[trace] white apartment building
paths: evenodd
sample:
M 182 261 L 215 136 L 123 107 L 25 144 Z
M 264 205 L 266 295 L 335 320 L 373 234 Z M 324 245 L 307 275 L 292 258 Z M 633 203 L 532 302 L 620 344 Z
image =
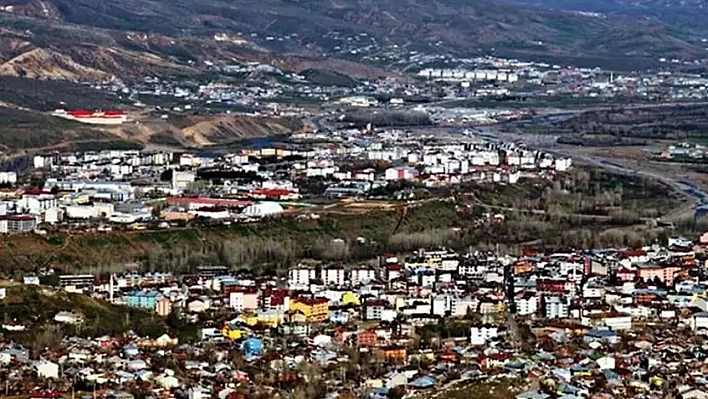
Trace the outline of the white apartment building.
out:
M 354 268 L 351 273 L 351 283 L 353 286 L 357 286 L 368 283 L 376 279 L 376 275 L 375 270 L 368 268 Z
M 290 289 L 301 290 L 308 290 L 310 285 L 310 281 L 316 279 L 316 272 L 313 268 L 302 266 L 297 267 L 293 268 L 289 271 L 288 286 Z
M 470 328 L 470 343 L 473 345 L 484 345 L 490 340 L 497 338 L 498 334 L 498 328 L 495 326 L 475 326 Z
M 321 278 L 325 286 L 332 286 L 330 285 L 339 286 L 345 286 L 346 274 L 344 268 L 323 268 L 321 271 Z
M 551 319 L 558 318 L 567 318 L 569 315 L 569 307 L 566 298 L 562 296 L 548 296 L 544 298 L 545 300 L 545 311 L 546 317 Z

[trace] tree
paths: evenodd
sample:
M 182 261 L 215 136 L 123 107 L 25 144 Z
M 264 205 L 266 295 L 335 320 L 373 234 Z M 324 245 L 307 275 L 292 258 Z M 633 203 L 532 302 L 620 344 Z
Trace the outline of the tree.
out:
M 36 355 L 40 353 L 47 348 L 57 349 L 63 337 L 61 329 L 58 325 L 48 323 L 39 327 L 32 344 L 33 353 Z
M 387 396 L 389 399 L 401 399 L 405 396 L 406 392 L 405 386 L 403 385 L 399 385 L 389 390 L 389 392 Z

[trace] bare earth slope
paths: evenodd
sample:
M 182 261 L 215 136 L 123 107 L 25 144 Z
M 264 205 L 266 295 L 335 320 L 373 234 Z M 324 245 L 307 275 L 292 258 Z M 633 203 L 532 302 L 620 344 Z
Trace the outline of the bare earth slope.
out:
M 423 50 L 447 51 L 461 55 L 483 54 L 492 51 L 529 58 L 544 56 L 568 61 L 579 60 L 598 65 L 619 60 L 634 65 L 655 61 L 659 57 L 673 57 L 689 59 L 705 58 L 708 54 L 697 38 L 679 24 L 669 26 L 639 18 L 616 15 L 594 17 L 570 11 L 542 10 L 488 0 L 243 0 L 236 1 L 215 0 L 0 0 L 0 69 L 0 73 L 24 76 L 92 78 L 171 72 L 190 73 L 202 68 L 204 60 L 270 60 L 285 68 L 297 69 L 303 63 L 317 63 L 339 43 L 327 38 L 327 34 L 335 31 L 345 38 L 362 33 L 375 37 L 380 45 L 395 44 Z M 265 38 L 269 37 L 290 37 L 285 45 Z M 361 76 L 381 71 L 358 71 Z

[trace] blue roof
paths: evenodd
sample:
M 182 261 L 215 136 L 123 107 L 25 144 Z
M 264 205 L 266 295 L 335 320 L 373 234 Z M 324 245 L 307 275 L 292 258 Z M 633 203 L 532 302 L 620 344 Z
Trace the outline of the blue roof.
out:
M 602 371 L 602 372 L 608 380 L 616 378 L 620 377 L 619 376 L 619 374 L 618 374 L 612 370 L 606 369 Z
M 542 393 L 535 391 L 529 391 L 518 394 L 516 397 L 519 399 L 546 399 L 550 397 L 550 395 Z
M 515 361 L 513 362 L 509 362 L 504 366 L 511 369 L 524 369 L 526 365 L 524 362 L 520 361 Z
M 435 385 L 435 379 L 429 376 L 423 376 L 418 378 L 409 384 L 417 388 L 427 388 L 431 387 Z
M 127 293 L 126 296 L 139 297 L 157 297 L 159 294 L 159 292 L 150 290 L 151 291 L 145 290 L 135 290 L 137 291 L 132 291 Z
M 617 335 L 615 331 L 609 330 L 592 330 L 587 333 L 586 336 L 598 338 L 607 338 L 614 337 Z
M 574 394 L 580 392 L 581 390 L 580 388 L 567 384 L 563 384 L 559 387 L 559 391 L 566 394 Z

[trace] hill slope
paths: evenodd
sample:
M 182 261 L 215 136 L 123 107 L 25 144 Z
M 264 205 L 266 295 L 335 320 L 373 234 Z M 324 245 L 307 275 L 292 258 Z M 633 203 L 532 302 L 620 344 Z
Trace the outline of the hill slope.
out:
M 505 0 L 513 3 L 528 6 L 532 6 L 544 9 L 552 9 L 569 11 L 593 12 L 613 16 L 621 16 L 651 20 L 656 22 L 688 28 L 704 35 L 708 32 L 708 26 L 704 23 L 708 17 L 708 0 L 684 0 L 680 1 L 666 0 L 606 0 L 596 1 L 574 0 Z
M 128 0 L 117 2 L 86 0 L 0 0 L 0 52 L 0 73 L 39 77 L 100 78 L 170 71 L 195 72 L 204 66 L 203 61 L 254 60 L 268 61 L 294 70 L 305 60 L 311 62 L 347 43 L 354 36 L 364 33 L 376 40 L 377 45 L 395 45 L 435 52 L 447 51 L 465 56 L 487 53 L 493 49 L 497 52 L 529 58 L 540 56 L 553 57 L 571 62 L 575 59 L 597 64 L 619 59 L 636 63 L 661 57 L 703 58 L 708 54 L 698 41 L 691 40 L 689 34 L 660 24 L 623 16 L 599 18 L 571 12 L 542 10 L 487 0 L 299 0 L 242 0 L 238 1 L 212 0 Z

